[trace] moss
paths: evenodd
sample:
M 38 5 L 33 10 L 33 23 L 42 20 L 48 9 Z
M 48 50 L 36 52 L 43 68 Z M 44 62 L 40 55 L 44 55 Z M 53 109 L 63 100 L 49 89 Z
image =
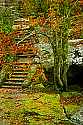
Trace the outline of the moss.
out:
M 60 96 L 61 95 L 52 93 L 36 92 L 32 91 L 26 92 L 28 91 L 20 93 L 19 91 L 15 92 L 10 92 L 4 90 L 1 94 L 0 92 L 0 107 L 2 114 L 2 116 L 8 120 L 8 122 L 9 122 L 13 125 L 15 124 L 15 122 L 21 125 L 27 124 L 32 125 L 54 125 L 54 124 L 58 125 L 60 124 L 58 123 L 63 121 L 64 125 L 66 125 L 67 122 L 68 124 L 69 125 L 73 125 L 68 123 L 70 122 L 64 121 L 65 117 L 65 115 L 62 107 L 60 103 Z M 74 113 L 79 109 L 79 106 L 75 104 L 76 105 L 70 104 L 65 106 L 68 115 L 72 115 Z M 13 91 L 12 89 L 11 91 Z
M 79 109 L 81 107 L 76 104 L 72 105 L 74 104 L 70 104 L 66 106 L 65 107 L 66 111 L 70 116 L 77 112 Z
M 67 97 L 78 96 L 82 94 L 77 91 L 72 91 L 74 92 L 64 92 L 63 91 L 62 96 Z

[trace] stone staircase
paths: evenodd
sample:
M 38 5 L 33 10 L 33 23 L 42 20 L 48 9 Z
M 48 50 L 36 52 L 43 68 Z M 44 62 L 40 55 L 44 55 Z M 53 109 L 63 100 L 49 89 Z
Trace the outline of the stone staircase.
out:
M 12 73 L 10 76 L 4 83 L 5 87 L 6 85 L 9 86 L 21 86 L 22 84 L 27 78 L 29 67 L 29 61 L 32 60 L 33 56 L 34 56 L 34 52 L 33 49 L 28 50 L 27 52 L 19 53 L 15 56 L 17 56 L 17 61 L 12 63 L 12 68 L 13 66 Z M 20 43 L 19 47 L 20 46 L 25 46 L 23 44 L 27 43 L 25 41 L 24 43 Z
M 15 62 L 14 64 L 13 62 L 13 67 L 11 76 L 10 77 L 10 78 L 5 81 L 5 85 L 20 85 L 27 79 L 28 69 L 29 71 L 28 64 L 29 63 L 21 62 Z

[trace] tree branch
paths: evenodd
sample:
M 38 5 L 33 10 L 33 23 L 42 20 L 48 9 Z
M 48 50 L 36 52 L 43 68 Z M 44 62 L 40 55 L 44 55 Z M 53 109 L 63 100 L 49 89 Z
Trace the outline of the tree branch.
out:
M 76 0 L 75 2 L 69 11 L 67 15 L 66 19 L 68 19 L 71 12 L 73 8 L 79 0 Z

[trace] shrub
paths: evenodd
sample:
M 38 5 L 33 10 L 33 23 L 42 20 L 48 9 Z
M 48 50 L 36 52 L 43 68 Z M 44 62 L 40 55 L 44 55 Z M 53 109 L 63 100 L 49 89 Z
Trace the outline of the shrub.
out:
M 0 85 L 2 85 L 4 81 L 10 77 L 12 72 L 12 65 L 7 63 L 5 63 L 5 65 L 4 63 L 0 72 Z

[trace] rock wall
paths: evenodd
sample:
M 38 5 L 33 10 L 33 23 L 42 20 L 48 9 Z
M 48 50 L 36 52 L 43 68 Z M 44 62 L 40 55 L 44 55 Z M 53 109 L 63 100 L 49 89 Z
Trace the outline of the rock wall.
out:
M 83 47 L 81 39 L 77 39 L 79 40 L 71 40 L 74 41 L 74 42 L 69 41 L 73 44 L 70 44 L 69 48 L 68 59 L 69 65 L 75 64 L 78 65 L 82 65 L 83 63 Z M 77 42 L 75 42 L 75 41 L 76 41 Z

